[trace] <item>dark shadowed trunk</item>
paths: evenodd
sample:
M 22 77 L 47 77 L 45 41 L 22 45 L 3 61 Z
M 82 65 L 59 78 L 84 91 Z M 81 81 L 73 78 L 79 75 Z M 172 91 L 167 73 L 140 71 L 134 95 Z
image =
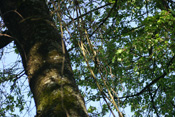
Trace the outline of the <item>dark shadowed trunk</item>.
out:
M 37 116 L 44 116 L 51 117 L 55 116 L 64 117 L 68 116 L 73 117 L 84 117 L 88 116 L 82 97 L 81 97 L 75 82 L 71 68 L 70 63 L 67 52 L 64 47 L 63 42 L 58 32 L 50 15 L 47 7 L 44 0 L 0 0 L 0 5 L 1 15 L 9 32 L 10 32 L 12 37 L 13 37 L 22 58 L 24 68 L 29 80 L 30 87 L 33 94 L 37 110 Z

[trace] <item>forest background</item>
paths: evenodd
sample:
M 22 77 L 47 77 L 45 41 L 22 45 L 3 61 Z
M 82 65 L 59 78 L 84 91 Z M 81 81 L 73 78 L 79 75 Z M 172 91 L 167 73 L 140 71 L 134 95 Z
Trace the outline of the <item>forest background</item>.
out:
M 128 114 L 122 109 L 130 106 L 134 116 L 150 116 L 154 115 L 158 117 L 161 116 L 171 116 L 175 115 L 175 64 L 175 0 L 89 0 L 76 0 L 72 1 L 68 0 L 49 0 L 47 4 L 56 26 L 60 33 L 64 41 L 68 51 L 76 82 L 85 100 L 85 104 L 91 101 L 98 102 L 102 102 L 99 109 L 93 105 L 89 106 L 87 109 L 90 116 L 104 116 L 108 113 L 111 113 L 111 115 L 116 116 L 116 112 L 122 113 L 123 116 Z M 9 115 L 14 116 L 19 116 L 16 110 L 23 113 L 30 114 L 33 107 L 29 106 L 33 97 L 28 85 L 27 86 L 28 81 L 21 63 L 20 55 L 12 64 L 6 64 L 7 59 L 12 59 L 8 57 L 10 53 L 19 54 L 15 44 L 13 42 L 5 47 L 1 48 L 0 57 L 1 61 L 0 82 L 0 115 L 5 116 Z M 1 18 L 0 29 L 1 33 L 0 42 L 5 42 L 2 37 L 7 33 L 3 32 L 6 28 Z

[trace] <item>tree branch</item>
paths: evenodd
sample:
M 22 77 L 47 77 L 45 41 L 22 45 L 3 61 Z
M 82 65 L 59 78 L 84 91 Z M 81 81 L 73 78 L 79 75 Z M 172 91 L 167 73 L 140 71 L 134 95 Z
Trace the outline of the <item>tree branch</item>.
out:
M 0 33 L 0 49 L 4 47 L 14 40 L 13 37 L 10 36 L 8 31 L 7 30 L 2 33 Z
M 152 93 L 150 89 L 151 88 L 148 88 L 149 94 L 151 98 L 151 100 L 152 106 L 157 116 L 158 117 L 160 117 L 158 113 L 157 108 L 154 101 L 155 96 L 159 87 L 158 87 L 155 92 L 153 96 Z
M 100 25 L 94 30 L 90 36 L 90 37 L 103 25 L 110 16 L 112 12 L 112 11 L 117 5 L 117 0 L 116 0 L 113 6 L 109 12 L 107 16 L 101 23 L 102 24 L 98 24 Z
M 142 93 L 146 91 L 149 87 L 159 81 L 160 79 L 165 77 L 168 73 L 165 71 L 164 72 L 161 76 L 160 76 L 155 79 L 149 84 L 144 87 L 141 91 L 133 95 L 131 95 L 123 97 L 119 97 L 120 99 L 125 98 L 127 98 L 141 95 Z M 167 64 L 167 70 L 168 68 L 175 58 L 175 56 L 173 56 L 169 62 Z M 114 98 L 117 99 L 117 97 Z
M 83 16 L 87 16 L 86 15 L 95 11 L 104 7 L 112 4 L 113 3 L 109 3 L 107 4 L 106 4 L 102 6 L 87 12 L 81 15 L 76 18 L 73 19 L 73 18 L 71 18 L 72 20 L 68 23 L 67 22 L 67 26 L 71 24 L 73 21 L 83 17 Z

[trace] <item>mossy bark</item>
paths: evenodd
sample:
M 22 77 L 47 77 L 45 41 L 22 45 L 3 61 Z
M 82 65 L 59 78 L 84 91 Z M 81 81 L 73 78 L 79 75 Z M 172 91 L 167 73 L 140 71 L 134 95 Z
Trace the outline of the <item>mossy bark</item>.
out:
M 48 117 L 57 117 L 55 116 L 64 117 L 68 116 L 73 117 L 84 117 L 88 116 L 84 103 L 83 99 L 82 99 L 75 82 L 71 68 L 70 64 L 70 60 L 69 60 L 67 51 L 64 52 L 65 47 L 64 47 L 60 36 L 49 13 L 49 11 L 45 3 L 45 0 L 0 0 L 0 5 L 1 15 L 8 29 L 12 35 L 22 58 L 24 68 L 29 80 L 29 84 L 34 97 L 35 102 L 37 110 L 37 116 Z

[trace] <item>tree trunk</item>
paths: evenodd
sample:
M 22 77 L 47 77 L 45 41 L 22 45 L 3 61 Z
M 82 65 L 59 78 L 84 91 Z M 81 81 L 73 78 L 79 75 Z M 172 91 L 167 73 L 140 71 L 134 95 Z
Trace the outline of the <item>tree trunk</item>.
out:
M 87 117 L 88 115 L 84 103 L 83 98 L 81 97 L 75 82 L 70 64 L 70 61 L 68 57 L 68 54 L 65 48 L 64 43 L 61 38 L 58 31 L 55 26 L 53 21 L 49 13 L 45 0 L 0 0 L 0 5 L 1 15 L 4 21 L 6 26 L 10 32 L 13 37 L 22 59 L 24 68 L 29 80 L 29 84 L 34 97 L 35 102 L 37 111 L 37 116 L 43 116 L 51 117 L 55 116 L 64 117 L 68 116 L 73 117 Z

